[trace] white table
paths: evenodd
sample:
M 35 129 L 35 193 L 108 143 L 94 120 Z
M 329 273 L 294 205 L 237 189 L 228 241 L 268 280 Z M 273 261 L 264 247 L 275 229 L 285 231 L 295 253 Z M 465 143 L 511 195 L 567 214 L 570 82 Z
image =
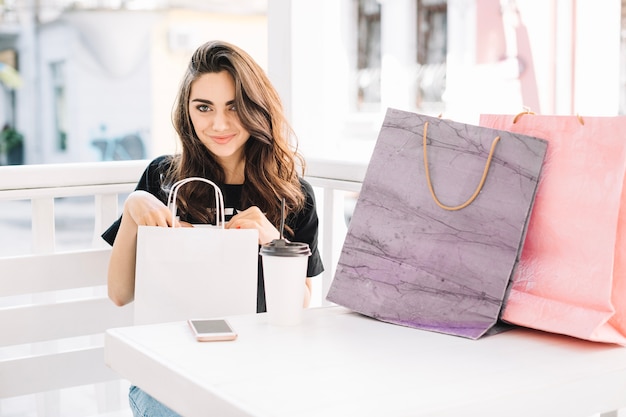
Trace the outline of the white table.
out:
M 384 323 L 351 312 L 341 307 L 306 309 L 303 323 L 296 327 L 278 327 L 269 325 L 265 314 L 228 317 L 239 334 L 238 340 L 229 342 L 196 342 L 185 322 L 179 322 L 112 329 L 105 334 L 105 361 L 112 369 L 186 417 L 214 416 L 299 417 L 366 417 L 425 416 L 588 417 L 597 413 L 618 414 L 610 411 L 626 407 L 626 348 L 596 343 L 525 329 L 516 329 L 476 341 Z

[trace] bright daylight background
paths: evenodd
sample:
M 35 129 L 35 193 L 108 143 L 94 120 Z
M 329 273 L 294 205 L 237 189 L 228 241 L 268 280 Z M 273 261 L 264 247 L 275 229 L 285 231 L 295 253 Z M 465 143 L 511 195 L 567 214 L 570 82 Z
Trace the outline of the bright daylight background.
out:
M 0 134 L 0 164 L 49 164 L 150 158 L 178 150 L 169 115 L 178 85 L 190 55 L 197 46 L 210 39 L 223 39 L 243 47 L 264 67 L 279 90 L 306 158 L 367 164 L 387 107 L 435 115 L 467 123 L 477 123 L 480 113 L 518 113 L 526 109 L 541 114 L 617 115 L 626 113 L 624 0 L 113 0 L 0 0 L 0 124 L 16 133 L 11 144 Z M 66 198 L 56 204 L 58 248 L 74 248 L 89 245 L 94 222 L 87 198 Z M 28 201 L 0 202 L 0 257 L 30 252 L 30 209 Z M 27 403 L 2 403 L 0 415 L 25 417 L 35 414 Z M 81 416 L 81 397 L 68 392 Z M 357 195 L 345 195 L 352 204 Z
M 298 0 L 71 0 L 5 0 L 0 3 L 0 82 L 0 124 L 15 127 L 24 138 L 23 163 L 29 164 L 148 158 L 177 150 L 169 113 L 179 82 L 191 52 L 208 39 L 222 39 L 241 45 L 262 64 L 280 91 L 306 157 L 367 161 L 386 108 L 393 107 L 476 123 L 481 112 L 516 113 L 527 107 L 536 113 L 612 115 L 624 113 L 622 10 L 621 0 L 323 0 L 312 2 Z M 0 163 L 9 163 L 7 152 L 2 153 Z M 12 68 L 18 69 L 18 82 L 11 77 Z
M 282 97 L 306 158 L 368 163 L 385 110 L 392 107 L 476 124 L 481 113 L 517 113 L 526 108 L 540 114 L 623 115 L 625 106 L 622 0 L 321 0 L 314 2 L 299 0 L 6 0 L 0 2 L 0 125 L 14 128 L 23 139 L 21 147 L 0 147 L 0 164 L 41 164 L 151 158 L 178 150 L 169 114 L 181 76 L 192 51 L 208 39 L 223 39 L 244 47 L 266 68 Z M 28 229 L 28 209 L 20 201 L 0 205 L 0 251 L 6 254 L 27 253 L 30 239 L 13 237 Z M 85 201 L 66 199 L 58 209 L 60 245 L 75 245 L 91 221 L 76 214 Z

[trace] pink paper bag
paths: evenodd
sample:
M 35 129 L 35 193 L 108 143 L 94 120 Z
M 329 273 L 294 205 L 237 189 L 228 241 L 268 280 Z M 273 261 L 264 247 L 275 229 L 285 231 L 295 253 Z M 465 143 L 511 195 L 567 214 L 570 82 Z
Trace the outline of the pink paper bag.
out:
M 595 117 L 520 115 L 487 115 L 479 117 L 481 126 L 530 135 L 548 140 L 548 149 L 519 263 L 502 316 L 504 321 L 523 326 L 594 341 L 626 345 L 626 194 L 623 189 L 626 170 L 626 117 Z

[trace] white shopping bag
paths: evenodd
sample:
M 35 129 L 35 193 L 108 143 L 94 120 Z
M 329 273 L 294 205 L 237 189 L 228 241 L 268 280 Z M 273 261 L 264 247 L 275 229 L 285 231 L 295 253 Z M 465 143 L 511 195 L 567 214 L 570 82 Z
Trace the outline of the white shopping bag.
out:
M 256 313 L 257 297 L 258 251 L 258 231 L 254 229 L 224 229 L 224 207 L 222 194 L 218 187 L 209 180 L 194 177 L 179 181 L 172 187 L 169 198 L 173 219 L 176 215 L 176 194 L 179 187 L 190 181 L 200 180 L 212 185 L 216 191 L 216 225 L 189 228 L 140 226 L 138 231 L 135 288 L 135 324 L 144 324 L 241 314 Z

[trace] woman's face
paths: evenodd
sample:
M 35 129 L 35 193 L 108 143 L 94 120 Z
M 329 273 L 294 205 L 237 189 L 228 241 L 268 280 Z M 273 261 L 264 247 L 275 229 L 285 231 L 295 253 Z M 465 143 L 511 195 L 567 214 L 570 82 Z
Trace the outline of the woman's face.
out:
M 197 136 L 208 149 L 221 163 L 236 164 L 243 159 L 243 147 L 251 135 L 241 124 L 235 105 L 235 87 L 233 78 L 226 70 L 221 72 L 203 74 L 191 84 L 189 107 L 190 116 Z

